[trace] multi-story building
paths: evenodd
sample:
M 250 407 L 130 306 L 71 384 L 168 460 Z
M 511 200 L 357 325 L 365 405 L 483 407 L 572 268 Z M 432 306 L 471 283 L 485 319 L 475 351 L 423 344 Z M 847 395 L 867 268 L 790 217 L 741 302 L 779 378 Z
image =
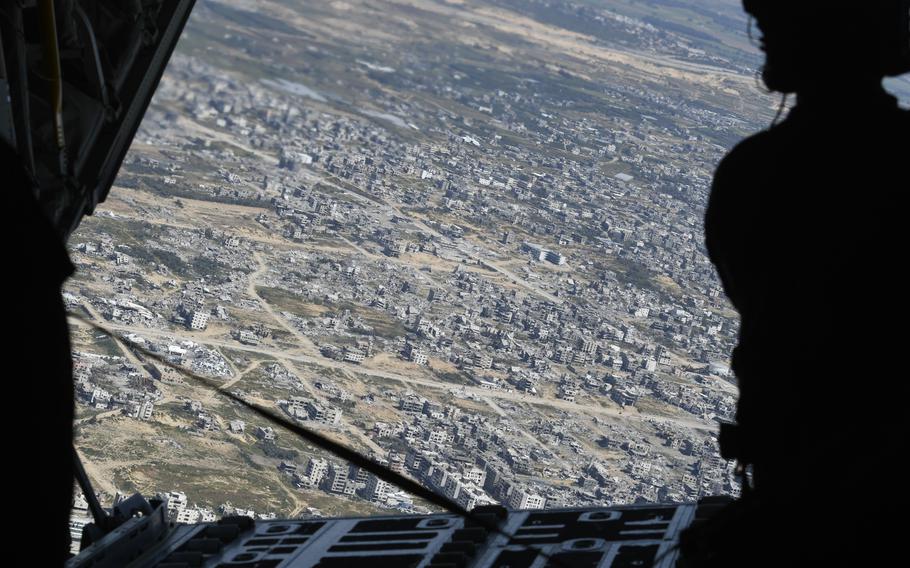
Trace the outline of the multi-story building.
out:
M 335 425 L 340 423 L 342 415 L 342 411 L 336 407 L 330 406 L 326 404 L 311 401 L 307 401 L 305 407 L 308 419 L 311 420 Z
M 348 346 L 344 348 L 344 354 L 343 359 L 345 362 L 349 362 L 359 364 L 364 361 L 365 355 L 362 350 L 355 347 Z
M 356 487 L 354 481 L 348 477 L 348 468 L 334 463 L 329 466 L 328 471 L 323 484 L 325 489 L 332 493 L 341 494 L 350 496 L 354 495 Z
M 328 462 L 324 459 L 320 458 L 309 458 L 305 472 L 305 476 L 312 486 L 318 486 L 327 475 L 329 468 Z
M 364 497 L 372 502 L 377 503 L 385 502 L 392 490 L 392 486 L 388 483 L 372 475 L 370 475 L 362 492 Z
M 418 364 L 422 365 L 426 365 L 428 362 L 428 358 L 425 352 L 414 345 L 409 343 L 405 348 L 405 355 L 407 359 Z
M 189 325 L 191 329 L 196 330 L 203 330 L 206 328 L 209 317 L 208 313 L 201 310 L 195 310 L 192 314 L 189 320 Z
M 404 396 L 399 399 L 399 407 L 402 411 L 412 413 L 422 413 L 426 400 L 414 394 L 410 394 Z
M 530 509 L 543 509 L 546 503 L 546 499 L 539 495 L 531 493 L 523 489 L 515 488 L 509 497 L 508 504 L 510 508 L 519 510 Z
M 168 514 L 175 514 L 180 510 L 184 509 L 187 505 L 187 497 L 185 493 L 177 491 L 173 491 L 159 496 L 164 497 L 167 501 Z
M 154 404 L 151 400 L 143 401 L 139 408 L 137 417 L 142 420 L 146 421 L 150 419 L 152 415 L 154 408 Z

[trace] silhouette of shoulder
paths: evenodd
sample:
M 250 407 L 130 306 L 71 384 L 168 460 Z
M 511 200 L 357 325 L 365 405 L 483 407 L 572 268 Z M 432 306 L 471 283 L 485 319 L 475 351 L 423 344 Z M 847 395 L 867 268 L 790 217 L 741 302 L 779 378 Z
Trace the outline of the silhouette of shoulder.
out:
M 910 165 L 910 111 L 898 108 L 895 99 L 886 95 L 872 104 L 843 109 L 834 105 L 804 108 L 797 106 L 783 122 L 741 141 L 723 158 L 715 173 L 705 218 L 706 245 L 713 261 L 722 263 L 732 247 L 740 247 L 759 231 L 766 239 L 776 233 L 768 223 L 774 220 L 805 224 L 820 223 L 818 216 L 810 213 L 837 214 L 833 209 L 862 192 L 866 202 L 875 205 L 873 194 L 889 188 L 906 187 Z M 723 266 L 718 266 L 726 288 L 728 277 Z
M 838 242 L 839 252 L 855 254 L 861 240 L 869 244 L 876 234 L 894 232 L 901 223 L 894 218 L 907 202 L 905 192 L 910 174 L 910 111 L 899 109 L 894 98 L 886 94 L 866 105 L 842 106 L 827 103 L 811 106 L 797 106 L 783 122 L 741 141 L 723 159 L 716 170 L 705 216 L 705 242 L 711 260 L 716 266 L 725 291 L 741 314 L 749 301 L 755 301 L 758 283 L 771 276 L 782 280 L 784 268 L 795 278 L 804 269 L 807 276 L 822 273 L 822 266 L 810 271 L 805 259 L 821 260 L 821 256 L 834 254 L 830 243 Z M 841 231 L 849 226 L 855 238 L 841 239 Z M 897 240 L 881 239 L 886 247 L 897 246 Z
M 767 168 L 767 162 L 774 161 L 773 155 L 776 151 L 779 136 L 776 130 L 782 127 L 777 126 L 753 135 L 737 144 L 722 160 L 715 172 L 705 216 L 705 237 L 709 256 L 716 267 L 726 294 L 742 313 L 744 299 L 738 292 L 741 287 L 737 281 L 742 275 L 734 265 L 741 256 L 733 252 L 743 249 L 751 233 L 759 229 L 756 224 L 763 183 L 758 179 Z

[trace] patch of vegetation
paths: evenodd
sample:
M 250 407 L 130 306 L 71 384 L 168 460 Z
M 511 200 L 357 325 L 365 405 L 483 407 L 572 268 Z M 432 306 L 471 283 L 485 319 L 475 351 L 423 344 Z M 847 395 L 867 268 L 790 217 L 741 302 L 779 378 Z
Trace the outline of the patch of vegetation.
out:
M 272 305 L 301 317 L 313 317 L 317 316 L 334 317 L 341 317 L 346 310 L 353 316 L 358 317 L 367 325 L 372 328 L 372 332 L 352 330 L 353 333 L 390 339 L 406 335 L 407 331 L 403 324 L 392 315 L 377 309 L 345 301 L 335 303 L 321 298 L 307 298 L 307 302 L 302 302 L 298 296 L 287 290 L 279 288 L 257 287 L 257 293 L 266 301 Z M 320 305 L 326 309 L 314 308 Z
M 657 292 L 664 292 L 663 288 L 657 281 L 658 274 L 641 264 L 631 259 L 624 257 L 615 257 L 613 260 L 618 273 L 618 279 L 623 282 L 632 284 L 636 288 L 649 290 Z
M 246 466 L 255 470 L 260 471 L 264 471 L 266 468 L 254 461 L 246 451 L 241 450 L 239 453 Z
M 237 270 L 248 272 L 241 266 L 230 266 L 215 259 L 200 255 L 191 260 L 191 265 L 193 272 L 210 280 L 223 281 L 230 272 Z
M 312 317 L 321 314 L 321 310 L 313 309 L 314 305 L 321 305 L 322 301 L 318 299 L 309 299 L 305 302 L 295 293 L 284 288 L 257 286 L 255 291 L 263 300 L 282 311 L 286 311 L 291 313 L 300 317 Z
M 264 440 L 256 444 L 257 447 L 262 450 L 264 454 L 268 457 L 285 461 L 292 461 L 299 457 L 299 452 L 293 449 L 279 447 L 274 441 Z
M 436 377 L 445 382 L 463 385 L 467 384 L 472 385 L 474 384 L 469 375 L 461 371 L 450 371 L 446 372 L 435 372 Z
M 261 198 L 248 198 L 227 194 L 213 194 L 209 191 L 204 191 L 189 189 L 176 185 L 165 184 L 162 179 L 149 177 L 139 178 L 138 185 L 156 195 L 171 198 L 182 198 L 210 202 L 259 208 L 264 208 L 266 204 Z M 233 146 L 226 146 L 233 151 L 239 150 Z
M 221 350 L 222 354 L 236 364 L 243 366 L 250 364 L 257 361 L 275 362 L 273 358 L 256 352 L 222 347 Z M 243 363 L 238 363 L 238 359 Z
M 148 263 L 154 263 L 163 265 L 176 275 L 181 276 L 186 276 L 188 272 L 188 265 L 174 252 L 162 249 L 147 247 L 134 247 L 131 251 L 132 256 L 138 260 Z
M 290 332 L 278 329 L 272 328 L 271 327 L 270 332 L 272 339 L 278 343 L 282 343 L 287 344 L 296 345 L 296 343 L 293 336 Z
M 341 302 L 332 306 L 339 311 L 348 310 L 354 315 L 359 317 L 374 330 L 372 335 L 388 339 L 406 335 L 407 331 L 402 323 L 391 315 L 387 313 L 373 308 L 362 306 L 348 302 Z
M 217 468 L 196 462 L 190 463 L 178 463 L 168 460 L 159 460 L 154 463 L 154 467 L 148 470 L 154 474 L 154 479 L 149 482 L 147 487 L 137 487 L 127 475 L 119 474 L 115 476 L 114 482 L 119 487 L 130 486 L 147 495 L 160 491 L 176 490 L 185 492 L 191 502 L 216 508 L 225 503 L 229 502 L 234 505 L 259 511 L 271 511 L 289 513 L 293 505 L 279 479 L 266 471 L 245 467 L 241 462 L 221 462 Z
M 93 336 L 93 345 L 100 354 L 115 357 L 120 357 L 125 356 L 116 341 L 109 335 L 104 334 L 104 335 Z

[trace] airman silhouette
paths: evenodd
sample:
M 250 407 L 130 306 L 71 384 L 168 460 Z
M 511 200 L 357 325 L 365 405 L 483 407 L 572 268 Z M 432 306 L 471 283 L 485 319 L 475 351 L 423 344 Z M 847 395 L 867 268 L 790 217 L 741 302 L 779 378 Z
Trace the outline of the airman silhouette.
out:
M 73 272 L 63 241 L 41 209 L 33 191 L 34 185 L 11 148 L 0 141 L 0 169 L 8 216 L 3 225 L 5 237 L 8 299 L 4 312 L 5 331 L 3 360 L 8 379 L 6 386 L 7 417 L 10 435 L 5 453 L 8 460 L 4 470 L 8 492 L 12 500 L 7 504 L 16 524 L 32 527 L 43 535 L 40 547 L 14 551 L 14 558 L 23 553 L 36 565 L 61 565 L 69 555 L 69 517 L 72 505 L 74 476 L 72 454 L 74 398 L 69 333 L 61 291 L 62 284 Z
M 882 86 L 883 78 L 910 70 L 900 46 L 900 2 L 895 0 L 848 4 L 746 0 L 745 9 L 756 19 L 766 60 L 761 76 L 769 90 L 796 95 L 796 104 L 783 121 L 741 142 L 722 160 L 715 174 L 705 221 L 706 245 L 726 293 L 741 317 L 740 335 L 731 360 L 740 391 L 735 424 L 721 427 L 720 453 L 751 472 L 742 499 L 684 535 L 683 548 L 686 566 L 799 565 L 865 565 L 890 558 L 888 537 L 897 538 L 897 527 L 883 520 L 885 514 L 906 510 L 907 496 L 896 462 L 907 448 L 907 390 L 902 352 L 906 350 L 907 286 L 900 274 L 909 242 L 905 228 L 910 176 L 910 116 Z

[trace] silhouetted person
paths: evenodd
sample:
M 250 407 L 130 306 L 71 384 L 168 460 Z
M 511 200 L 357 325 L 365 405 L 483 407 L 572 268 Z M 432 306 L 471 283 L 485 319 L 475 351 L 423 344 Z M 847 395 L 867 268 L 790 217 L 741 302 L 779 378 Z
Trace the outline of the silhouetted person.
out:
M 910 117 L 882 87 L 882 78 L 905 70 L 896 54 L 897 1 L 841 3 L 745 1 L 746 8 L 756 19 L 766 57 L 763 79 L 770 90 L 797 94 L 796 105 L 784 121 L 738 144 L 721 162 L 715 175 L 705 222 L 707 248 L 727 294 L 741 317 L 740 336 L 731 360 L 740 390 L 735 426 L 721 429 L 721 454 L 753 469 L 753 488 L 713 520 L 685 535 L 683 547 L 690 566 L 880 565 L 862 558 L 899 558 L 897 536 L 907 525 L 883 518 L 890 509 L 906 516 L 908 481 L 900 464 L 908 449 L 907 327 L 909 282 L 904 274 L 910 225 L 907 194 L 910 189 Z
M 7 516 L 13 525 L 29 532 L 36 540 L 7 544 L 8 554 L 5 564 L 27 566 L 61 566 L 69 553 L 69 514 L 72 506 L 74 475 L 71 449 L 73 436 L 73 394 L 72 367 L 68 327 L 61 292 L 61 284 L 73 271 L 62 239 L 42 211 L 33 191 L 33 185 L 15 153 L 0 141 L 0 183 L 6 203 L 3 227 L 6 254 L 3 259 L 5 280 L 3 345 L 5 438 L 3 474 Z

